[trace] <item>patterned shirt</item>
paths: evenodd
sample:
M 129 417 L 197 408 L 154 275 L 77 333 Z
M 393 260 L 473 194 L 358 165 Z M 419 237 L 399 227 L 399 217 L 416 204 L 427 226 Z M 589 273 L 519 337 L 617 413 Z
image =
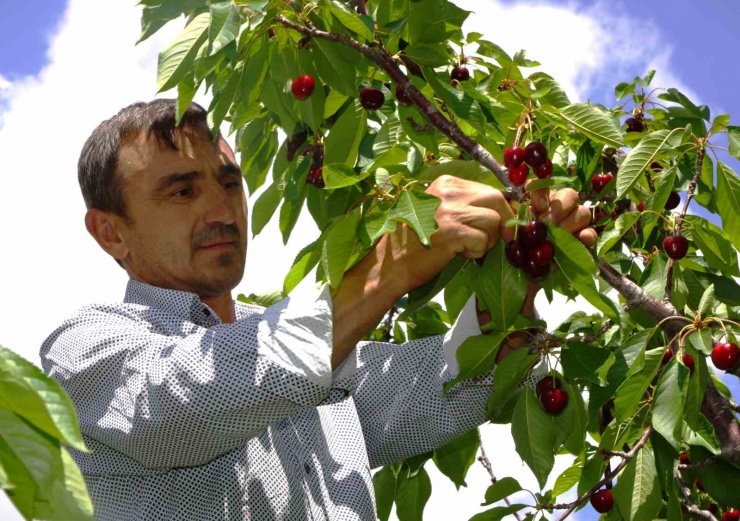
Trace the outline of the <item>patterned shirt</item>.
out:
M 226 324 L 195 294 L 156 287 L 130 280 L 123 303 L 89 305 L 52 332 L 40 351 L 44 371 L 62 384 L 75 405 L 89 453 L 71 451 L 86 480 L 98 520 L 368 520 L 376 520 L 371 468 L 429 451 L 482 423 L 491 386 L 490 377 L 462 382 L 443 395 L 442 384 L 456 375 L 455 351 L 466 337 L 480 333 L 472 299 L 447 335 L 402 343 L 362 342 L 334 372 L 331 367 L 332 333 L 331 298 L 327 287 L 317 293 L 290 296 L 268 308 L 235 302 L 235 323 Z

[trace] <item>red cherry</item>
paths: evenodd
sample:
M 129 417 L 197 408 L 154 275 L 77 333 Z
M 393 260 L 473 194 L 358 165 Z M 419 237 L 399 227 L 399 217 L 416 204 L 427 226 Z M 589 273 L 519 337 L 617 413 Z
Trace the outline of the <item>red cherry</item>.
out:
M 524 161 L 533 168 L 536 169 L 544 164 L 548 158 L 547 150 L 541 142 L 530 142 L 525 148 L 525 154 Z
M 525 150 L 518 146 L 513 146 L 505 149 L 503 154 L 505 166 L 510 169 L 513 167 L 518 167 L 523 163 L 525 155 Z
M 690 462 L 690 460 L 688 454 L 684 452 L 681 452 L 679 455 L 679 462 L 682 464 L 689 464 Z
M 550 268 L 550 264 L 539 264 L 535 261 L 530 258 L 528 258 L 522 268 L 525 273 L 532 278 L 538 279 L 545 276 L 549 272 Z
M 702 483 L 700 479 L 696 479 L 694 482 L 694 486 L 700 491 L 704 491 L 704 488 Z
M 508 173 L 509 181 L 516 186 L 520 186 L 524 184 L 529 174 L 529 169 L 525 162 L 516 167 L 509 167 Z
M 451 79 L 458 82 L 464 81 L 468 80 L 470 76 L 470 72 L 466 67 L 458 65 L 454 67 L 451 73 Z
M 407 106 L 411 105 L 412 101 L 410 97 L 403 90 L 399 84 L 397 84 L 395 90 L 396 98 L 400 104 Z
M 636 206 L 637 211 L 642 212 L 645 210 L 645 203 L 644 201 L 640 201 Z
M 383 94 L 380 90 L 369 87 L 365 87 L 360 90 L 360 104 L 367 110 L 377 110 L 384 104 L 385 98 Z
M 689 369 L 691 375 L 692 373 L 693 375 L 695 368 L 695 362 L 693 358 L 690 354 L 686 353 L 685 352 L 682 356 L 682 361 L 685 366 Z
M 720 343 L 715 345 L 711 353 L 711 358 L 714 365 L 719 369 L 726 370 L 730 370 L 736 366 L 740 357 L 740 349 L 737 344 L 728 342 L 724 343 Z
M 642 121 L 636 118 L 630 117 L 625 122 L 627 129 L 628 133 L 638 132 L 642 132 L 644 129 L 644 125 Z
M 719 508 L 717 504 L 715 503 L 709 503 L 704 506 L 704 509 L 709 511 L 710 513 L 715 514 L 718 512 Z
M 682 259 L 687 253 L 689 244 L 687 239 L 685 237 L 678 235 L 673 236 L 668 236 L 663 239 L 663 248 L 666 253 L 671 259 L 676 260 Z
M 550 159 L 546 159 L 546 161 L 539 167 L 535 168 L 535 175 L 540 179 L 545 179 L 551 176 L 553 171 L 553 167 L 552 163 Z
M 325 185 L 323 178 L 322 167 L 318 165 L 318 167 L 311 168 L 307 177 L 307 182 L 319 188 L 323 188 Z
M 676 208 L 680 204 L 681 200 L 679 195 L 676 191 L 671 191 L 667 200 L 664 206 L 665 210 L 672 210 Z
M 561 384 L 560 380 L 556 376 L 548 375 L 537 382 L 536 387 L 536 394 L 539 398 L 545 391 L 557 388 L 561 388 Z
M 521 228 L 520 239 L 525 248 L 530 249 L 541 245 L 545 240 L 547 236 L 547 227 L 542 221 L 531 221 Z
M 611 490 L 605 489 L 601 489 L 591 495 L 590 502 L 593 507 L 597 512 L 601 513 L 605 513 L 611 510 L 613 506 L 614 499 Z
M 662 359 L 662 364 L 667 364 L 673 357 L 673 353 L 671 349 L 669 347 L 664 353 Z
M 591 223 L 592 224 L 593 224 L 597 223 L 608 216 L 607 212 L 602 208 L 599 209 L 599 210 L 594 213 Z
M 545 240 L 542 244 L 529 250 L 528 255 L 528 259 L 538 265 L 549 265 L 552 261 L 554 254 L 554 249 L 553 244 L 549 241 Z
M 299 100 L 304 100 L 310 97 L 315 87 L 315 79 L 310 75 L 306 74 L 298 77 L 293 80 L 291 86 L 291 90 L 294 97 Z
M 723 512 L 722 521 L 736 521 L 740 520 L 740 510 L 732 508 L 729 508 Z
M 595 193 L 600 193 L 606 185 L 613 180 L 613 174 L 606 172 L 608 173 L 599 173 L 594 175 L 591 180 L 592 187 Z
M 518 240 L 513 240 L 508 242 L 506 246 L 505 251 L 506 256 L 510 263 L 516 267 L 522 267 L 526 260 L 526 254 L 525 250 Z
M 568 395 L 566 391 L 558 388 L 555 388 L 544 391 L 540 397 L 540 402 L 545 412 L 551 415 L 556 415 L 562 411 L 566 407 L 568 400 Z

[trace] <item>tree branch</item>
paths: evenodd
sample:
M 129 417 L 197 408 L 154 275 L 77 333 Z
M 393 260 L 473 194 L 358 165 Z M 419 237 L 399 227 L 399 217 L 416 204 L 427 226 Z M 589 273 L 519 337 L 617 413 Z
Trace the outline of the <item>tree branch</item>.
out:
M 480 435 L 480 431 L 478 431 L 478 436 L 479 444 L 481 455 L 478 459 L 483 466 L 488 472 L 490 476 L 492 483 L 495 484 L 497 483 L 497 479 L 493 473 L 492 468 L 490 461 L 487 456 L 483 446 L 482 439 Z M 507 506 L 511 506 L 510 500 L 505 496 L 504 500 Z M 513 514 L 518 521 L 522 521 L 518 513 L 514 512 Z

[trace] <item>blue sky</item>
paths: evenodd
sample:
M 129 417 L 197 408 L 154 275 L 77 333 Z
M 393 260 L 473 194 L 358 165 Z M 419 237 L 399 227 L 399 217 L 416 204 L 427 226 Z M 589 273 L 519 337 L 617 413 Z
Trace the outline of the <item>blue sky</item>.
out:
M 7 244 L 23 244 L 22 255 L 0 256 L 0 287 L 14 299 L 0 299 L 0 316 L 15 317 L 0 324 L 0 342 L 37 363 L 38 345 L 52 329 L 79 307 L 90 302 L 120 299 L 125 281 L 123 272 L 107 258 L 87 235 L 82 224 L 83 207 L 74 175 L 80 146 L 96 123 L 129 102 L 154 96 L 156 52 L 165 46 L 172 33 L 133 49 L 138 33 L 138 17 L 132 10 L 135 0 L 27 0 L 6 6 L 0 19 L 0 170 L 7 175 L 0 176 L 0 235 Z M 467 0 L 465 7 L 475 11 L 488 30 L 496 24 L 494 34 L 487 35 L 511 53 L 524 48 L 560 81 L 565 81 L 578 93 L 570 98 L 613 104 L 613 83 L 646 73 L 647 64 L 658 64 L 663 82 L 680 84 L 696 100 L 733 115 L 733 124 L 740 124 L 739 91 L 740 10 L 736 0 L 619 0 L 607 2 L 566 1 L 532 2 L 498 0 L 508 11 L 495 7 L 492 15 L 484 9 L 487 0 Z M 267 244 L 267 232 L 251 241 L 246 278 L 237 291 L 245 293 L 275 290 L 301 243 Z M 521 467 L 506 434 L 498 431 L 496 463 L 503 472 Z M 472 487 L 446 501 L 460 508 L 480 501 L 481 491 Z M 29 212 L 23 199 L 29 178 L 45 189 L 34 192 L 35 201 L 44 211 Z M 18 309 L 35 309 L 40 295 L 50 299 L 63 294 L 41 313 L 29 318 L 18 313 Z M 563 302 L 549 308 L 537 306 L 557 325 L 559 314 L 575 311 Z M 278 251 L 287 252 L 260 265 L 256 251 Z M 296 230 L 295 237 L 314 237 L 314 229 Z M 444 512 L 444 502 L 428 508 L 429 517 L 436 507 Z M 587 507 L 577 519 L 590 519 Z M 488 477 L 480 471 L 483 488 Z M 0 504 L 0 520 L 6 518 Z

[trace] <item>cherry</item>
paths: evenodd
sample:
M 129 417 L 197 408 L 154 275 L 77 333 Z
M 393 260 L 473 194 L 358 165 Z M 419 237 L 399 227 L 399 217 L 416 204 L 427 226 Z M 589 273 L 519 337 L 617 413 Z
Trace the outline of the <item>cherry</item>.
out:
M 566 171 L 569 176 L 575 175 L 577 171 L 577 169 L 575 165 L 569 165 L 566 170 Z
M 385 98 L 382 92 L 377 89 L 369 87 L 365 87 L 360 90 L 360 104 L 367 110 L 375 110 L 380 108 L 385 103 Z
M 525 154 L 524 161 L 533 168 L 536 169 L 544 164 L 548 158 L 547 150 L 541 142 L 530 142 L 525 148 Z
M 512 265 L 519 268 L 523 266 L 526 260 L 526 252 L 524 248 L 518 240 L 513 240 L 508 242 L 505 249 L 505 253 L 507 258 Z
M 591 179 L 592 187 L 595 193 L 600 193 L 606 185 L 613 180 L 613 175 L 608 172 L 606 173 L 599 173 L 594 175 Z
M 645 210 L 645 203 L 644 201 L 640 201 L 636 206 L 637 211 L 642 212 Z
M 724 521 L 736 521 L 740 520 L 740 510 L 732 508 L 729 508 L 723 512 L 721 520 Z
M 513 146 L 505 149 L 503 154 L 505 166 L 510 169 L 513 167 L 517 167 L 521 165 L 524 161 L 525 155 L 525 150 L 518 146 Z
M 554 254 L 554 249 L 553 244 L 549 241 L 545 240 L 542 244 L 529 250 L 528 255 L 528 259 L 538 265 L 549 265 L 552 261 Z
M 629 117 L 625 122 L 627 129 L 628 133 L 638 132 L 642 132 L 644 129 L 644 125 L 642 121 L 633 117 Z
M 289 162 L 294 159 L 296 151 L 304 144 L 308 136 L 308 133 L 306 129 L 303 129 L 297 132 L 296 132 L 287 140 L 286 145 L 286 156 Z
M 323 178 L 322 171 L 323 170 L 321 166 L 311 168 L 307 177 L 307 182 L 319 188 L 323 188 L 325 185 Z
M 509 167 L 508 173 L 509 181 L 516 186 L 520 186 L 524 184 L 529 174 L 529 169 L 527 164 L 523 163 L 518 166 Z
M 603 219 L 607 217 L 607 212 L 602 208 L 601 208 L 596 212 L 594 213 L 591 224 L 592 223 L 593 224 L 597 223 Z
M 669 348 L 664 352 L 661 363 L 663 364 L 667 364 L 673 357 L 673 353 L 671 349 Z
M 539 398 L 545 391 L 552 389 L 561 388 L 561 384 L 560 380 L 556 376 L 548 375 L 539 380 L 536 386 L 536 394 Z
M 535 174 L 538 178 L 543 179 L 549 178 L 552 174 L 553 170 L 553 166 L 550 159 L 546 159 L 546 161 L 540 166 L 535 169 Z
M 667 210 L 672 210 L 676 208 L 680 204 L 681 200 L 679 195 L 676 191 L 671 191 L 667 200 L 664 207 Z
M 454 67 L 451 73 L 451 80 L 459 82 L 468 80 L 470 76 L 469 70 L 463 66 L 459 65 Z
M 696 479 L 694 482 L 694 486 L 700 491 L 704 491 L 704 488 L 702 483 L 700 479 Z
M 662 242 L 664 250 L 669 257 L 674 260 L 678 260 L 684 257 L 687 253 L 689 244 L 687 239 L 685 237 L 678 235 L 674 235 L 665 237 Z
M 679 462 L 682 464 L 689 464 L 690 462 L 690 460 L 688 454 L 684 452 L 681 452 L 679 455 Z
M 711 353 L 711 358 L 713 363 L 718 369 L 729 370 L 736 366 L 740 357 L 740 349 L 737 344 L 728 342 L 724 343 L 715 344 Z
M 304 100 L 310 97 L 315 87 L 315 79 L 310 75 L 307 74 L 299 76 L 292 81 L 291 90 L 294 97 L 299 100 Z
M 693 358 L 690 354 L 686 353 L 685 352 L 682 356 L 682 361 L 685 366 L 689 369 L 691 375 L 692 373 L 693 375 L 695 368 L 695 362 Z
M 542 221 L 531 221 L 522 227 L 520 239 L 524 246 L 529 249 L 534 248 L 542 244 L 545 240 L 547 236 L 547 227 Z
M 704 509 L 709 511 L 710 513 L 715 514 L 718 512 L 719 508 L 717 504 L 715 503 L 711 503 L 704 505 Z
M 396 98 L 400 104 L 407 106 L 411 105 L 412 101 L 410 97 L 404 91 L 398 83 L 395 89 Z
M 568 400 L 568 395 L 566 391 L 558 388 L 545 390 L 540 397 L 540 402 L 545 412 L 551 415 L 556 415 L 562 411 L 566 407 Z
M 590 498 L 590 502 L 593 507 L 597 512 L 601 513 L 605 513 L 611 510 L 613 506 L 614 499 L 611 490 L 606 489 L 602 489 L 593 493 Z
M 549 272 L 550 268 L 550 264 L 539 264 L 529 257 L 522 268 L 525 273 L 529 276 L 533 278 L 540 278 L 545 276 Z

